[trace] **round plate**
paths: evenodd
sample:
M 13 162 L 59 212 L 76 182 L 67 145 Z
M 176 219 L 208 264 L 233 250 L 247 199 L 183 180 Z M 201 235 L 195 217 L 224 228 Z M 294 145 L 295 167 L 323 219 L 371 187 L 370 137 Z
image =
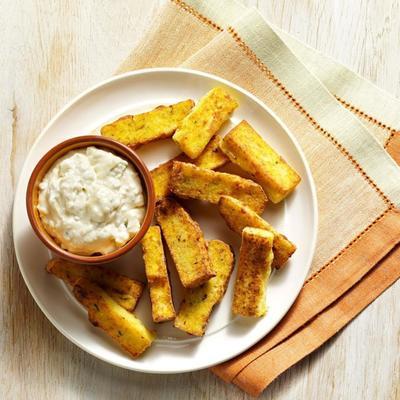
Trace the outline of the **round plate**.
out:
M 281 320 L 296 298 L 303 284 L 312 260 L 316 240 L 317 224 L 317 204 L 314 184 L 305 158 L 293 136 L 275 114 L 249 92 L 227 81 L 212 75 L 187 69 L 161 68 L 140 70 L 111 78 L 86 91 L 71 102 L 56 115 L 37 139 L 26 159 L 16 191 L 13 214 L 14 244 L 19 267 L 30 292 L 41 309 L 54 326 L 71 341 L 87 352 L 111 364 L 133 370 L 155 373 L 177 373 L 202 369 L 227 360 L 243 352 L 263 337 Z M 283 270 L 272 274 L 266 291 L 268 310 L 266 316 L 256 319 L 234 317 L 230 310 L 236 268 L 233 273 L 224 300 L 216 307 L 210 319 L 205 336 L 201 338 L 192 337 L 174 328 L 172 323 L 152 324 L 149 294 L 145 291 L 135 312 L 148 327 L 156 330 L 158 338 L 149 350 L 138 359 L 133 360 L 99 329 L 95 328 L 88 322 L 86 312 L 74 298 L 66 285 L 45 272 L 45 266 L 51 255 L 35 235 L 29 223 L 25 206 L 25 194 L 29 177 L 36 163 L 46 151 L 67 138 L 95 132 L 104 124 L 124 114 L 145 112 L 161 104 L 169 104 L 189 98 L 197 100 L 216 85 L 224 86 L 238 100 L 240 105 L 230 120 L 222 129 L 222 135 L 244 118 L 301 174 L 302 182 L 290 197 L 279 205 L 268 204 L 264 217 L 281 232 L 285 234 L 299 247 Z M 184 204 L 199 223 L 207 239 L 220 239 L 233 246 L 237 260 L 241 237 L 228 229 L 214 206 L 196 201 L 190 202 L 185 200 Z M 139 152 L 149 168 L 153 168 L 180 152 L 170 139 L 144 146 Z M 114 263 L 106 266 L 145 282 L 144 269 L 139 246 Z M 182 289 L 172 262 L 168 259 L 175 307 L 179 306 L 182 295 Z

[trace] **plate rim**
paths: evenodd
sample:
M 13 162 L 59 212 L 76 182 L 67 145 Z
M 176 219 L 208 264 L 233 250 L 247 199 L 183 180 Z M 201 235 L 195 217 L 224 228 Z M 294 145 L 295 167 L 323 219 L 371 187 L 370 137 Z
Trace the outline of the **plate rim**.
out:
M 307 267 L 297 288 L 292 300 L 280 314 L 280 316 L 267 333 L 262 332 L 250 343 L 239 350 L 231 352 L 228 356 L 222 357 L 217 361 L 204 365 L 178 369 L 171 371 L 141 368 L 136 366 L 127 366 L 111 360 L 93 351 L 82 344 L 54 320 L 47 310 L 45 305 L 40 302 L 35 293 L 20 264 L 21 257 L 16 245 L 15 228 L 17 212 L 15 198 L 20 189 L 22 182 L 20 174 L 14 193 L 12 216 L 12 226 L 14 250 L 19 270 L 28 289 L 36 304 L 53 326 L 64 336 L 82 350 L 100 360 L 112 365 L 125 369 L 144 373 L 163 374 L 173 374 L 190 372 L 208 368 L 227 361 L 243 353 L 260 341 L 279 324 L 295 302 L 303 286 L 310 269 L 315 253 L 318 230 L 318 202 L 315 184 L 308 161 L 296 138 L 282 120 L 264 103 L 254 95 L 242 87 L 228 80 L 213 74 L 193 69 L 177 67 L 158 67 L 156 68 L 145 68 L 127 72 L 110 77 L 90 86 L 66 103 L 49 121 L 32 144 L 20 171 L 25 170 L 28 160 L 28 156 L 32 150 L 60 116 L 75 103 L 92 92 L 115 81 L 122 80 L 132 76 L 164 72 L 182 73 L 199 76 L 211 79 L 234 89 L 248 97 L 264 109 L 279 125 L 285 132 L 294 146 L 304 166 L 309 183 L 312 202 L 312 214 L 313 222 L 310 252 L 306 263 Z

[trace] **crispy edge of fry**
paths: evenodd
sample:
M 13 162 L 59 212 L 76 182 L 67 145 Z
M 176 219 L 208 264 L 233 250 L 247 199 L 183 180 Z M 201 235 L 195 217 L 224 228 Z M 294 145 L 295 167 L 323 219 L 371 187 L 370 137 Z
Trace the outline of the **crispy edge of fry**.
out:
M 273 258 L 272 244 L 274 235 L 269 231 L 264 230 L 257 228 L 246 227 L 243 231 L 242 236 L 242 244 L 240 250 L 238 266 L 238 270 L 235 283 L 232 307 L 233 314 L 249 317 L 262 317 L 266 312 L 265 287 L 271 272 L 271 266 Z
M 220 214 L 225 221 L 228 227 L 233 231 L 241 235 L 244 228 L 249 227 L 259 228 L 271 231 L 274 235 L 273 250 L 274 248 L 274 258 L 272 267 L 279 269 L 284 266 L 284 265 L 296 250 L 296 245 L 289 240 L 286 236 L 279 232 L 271 225 L 251 209 L 236 199 L 230 196 L 221 196 L 218 205 L 218 209 Z
M 127 115 L 123 116 L 112 122 L 101 127 L 100 130 L 101 135 L 106 137 L 110 137 L 133 148 L 137 148 L 138 147 L 155 141 L 164 139 L 172 137 L 178 126 L 179 122 L 176 123 L 176 127 L 173 127 L 169 130 L 156 133 L 151 137 L 144 139 L 134 141 L 132 140 L 123 140 L 115 136 L 115 134 L 110 134 L 110 130 L 119 130 L 116 126 L 120 123 L 125 120 L 132 119 L 139 117 L 147 118 L 157 118 L 153 116 L 166 109 L 174 110 L 175 109 L 188 107 L 187 111 L 182 118 L 183 119 L 191 110 L 194 106 L 194 100 L 188 99 L 169 105 L 160 105 L 156 107 L 149 111 L 133 115 Z
M 171 289 L 165 256 L 162 242 L 160 226 L 151 226 L 143 238 L 141 242 L 146 275 L 148 281 L 152 310 L 152 317 L 154 322 L 163 322 L 172 320 L 176 315 L 172 299 Z
M 213 171 L 208 169 L 201 168 L 189 163 L 174 161 L 171 173 L 169 184 L 170 191 L 177 196 L 183 198 L 192 198 L 206 201 L 217 204 L 221 195 L 229 195 L 238 199 L 258 213 L 263 213 L 268 199 L 261 186 L 253 181 L 236 175 L 220 172 Z M 219 181 L 217 190 L 215 181 Z M 199 185 L 193 189 L 193 184 Z
M 79 278 L 85 278 L 93 281 L 102 287 L 116 302 L 129 311 L 133 311 L 137 304 L 142 294 L 144 288 L 144 284 L 134 279 L 97 265 L 90 266 L 73 263 L 60 259 L 56 258 L 50 260 L 46 266 L 46 271 L 72 286 Z
M 176 266 L 182 285 L 186 288 L 197 287 L 211 278 L 216 275 L 211 268 L 206 245 L 203 234 L 198 223 L 194 221 L 185 209 L 175 200 L 171 198 L 165 198 L 158 202 L 156 208 L 155 217 L 160 227 L 168 248 Z M 188 259 L 182 259 L 181 253 L 182 251 L 182 238 L 177 236 L 178 231 L 180 234 L 185 233 L 188 237 L 184 238 L 187 244 L 189 239 L 191 250 L 196 254 Z M 192 265 L 192 260 L 196 266 L 197 271 L 187 271 L 188 265 Z M 171 228 L 171 221 L 179 227 Z M 186 258 L 188 251 L 185 247 L 186 254 L 183 256 Z M 172 221 L 172 217 L 177 220 Z M 203 269 L 200 272 L 199 268 Z
M 221 136 L 215 135 L 210 141 L 207 145 L 203 152 L 193 162 L 197 167 L 202 168 L 209 169 L 213 170 L 222 166 L 229 162 L 229 158 L 224 154 L 220 148 L 220 143 L 221 145 L 222 140 Z M 184 161 L 183 159 L 178 161 Z
M 181 303 L 180 308 L 173 325 L 177 328 L 195 336 L 203 336 L 211 314 L 215 306 L 220 303 L 226 291 L 233 269 L 235 260 L 233 251 L 229 245 L 219 240 L 212 240 L 208 242 L 208 250 L 211 264 L 217 275 L 200 287 L 186 290 L 184 297 Z
M 115 302 L 101 287 L 86 279 L 81 278 L 73 285 L 73 293 L 76 298 L 88 311 L 88 318 L 92 325 L 101 329 L 134 358 L 138 357 L 141 354 L 150 346 L 155 338 L 154 332 L 148 330 L 138 318 L 133 314 L 129 312 Z
M 224 88 L 216 86 L 212 89 L 201 98 L 198 103 L 184 119 L 176 131 L 172 138 L 185 154 L 192 159 L 199 157 L 208 143 L 224 123 L 228 120 L 230 116 L 239 104 Z M 208 109 L 211 107 L 213 111 L 210 116 Z M 199 120 L 203 125 L 199 124 Z
M 247 121 L 243 120 L 230 131 L 223 139 L 220 148 L 232 162 L 238 165 L 245 171 L 252 175 L 255 180 L 263 187 L 269 198 L 273 203 L 278 203 L 288 196 L 297 186 L 300 182 L 301 178 L 297 171 L 286 162 L 273 147 L 269 145 Z M 262 155 L 267 154 L 274 159 L 272 161 L 264 161 Z

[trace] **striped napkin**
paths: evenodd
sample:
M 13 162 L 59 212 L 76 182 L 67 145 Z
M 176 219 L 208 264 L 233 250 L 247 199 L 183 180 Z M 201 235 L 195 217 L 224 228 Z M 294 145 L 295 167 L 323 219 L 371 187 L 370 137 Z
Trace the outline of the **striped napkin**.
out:
M 259 98 L 281 118 L 298 140 L 309 162 L 316 185 L 319 205 L 319 225 L 317 249 L 309 275 L 297 300 L 280 324 L 268 335 L 252 348 L 234 359 L 212 368 L 213 372 L 224 380 L 235 384 L 252 395 L 258 395 L 279 375 L 320 346 L 341 329 L 396 280 L 400 277 L 400 213 L 398 209 L 400 201 L 400 135 L 396 128 L 400 126 L 400 103 L 359 76 L 332 60 L 318 53 L 267 22 L 255 9 L 248 9 L 233 0 L 171 0 L 163 6 L 144 40 L 123 63 L 118 73 L 146 67 L 182 66 L 212 73 L 227 79 L 247 89 Z

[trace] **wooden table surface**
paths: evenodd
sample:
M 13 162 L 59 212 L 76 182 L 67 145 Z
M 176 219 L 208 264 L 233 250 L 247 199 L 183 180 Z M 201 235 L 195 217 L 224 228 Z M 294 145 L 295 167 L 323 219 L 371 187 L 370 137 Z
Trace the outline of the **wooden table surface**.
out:
M 66 101 L 91 85 L 109 76 L 137 42 L 151 22 L 161 1 L 155 0 L 1 0 L 0 27 L 1 38 L 0 55 L 0 100 L 1 144 L 0 173 L 1 177 L 0 202 L 3 212 L 0 216 L 1 269 L 0 292 L 0 399 L 153 399 L 240 399 L 248 397 L 237 388 L 222 382 L 208 371 L 177 375 L 149 375 L 127 371 L 106 364 L 85 353 L 62 336 L 44 316 L 34 302 L 20 275 L 13 251 L 11 214 L 14 190 L 23 161 L 34 140 L 48 121 Z M 276 380 L 263 394 L 262 399 L 342 399 L 361 400 L 400 399 L 400 323 L 398 302 L 400 287 L 399 282 L 388 290 L 344 330 L 323 347 Z M 257 7 L 269 20 L 311 45 L 342 62 L 394 95 L 400 96 L 400 0 L 252 0 L 245 3 Z

